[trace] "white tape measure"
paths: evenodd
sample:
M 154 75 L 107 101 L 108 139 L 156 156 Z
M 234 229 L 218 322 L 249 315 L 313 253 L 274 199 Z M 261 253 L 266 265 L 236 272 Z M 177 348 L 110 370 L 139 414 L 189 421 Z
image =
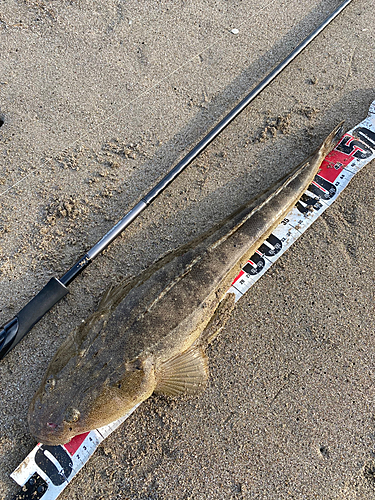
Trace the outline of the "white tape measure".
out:
M 247 291 L 318 217 L 334 202 L 338 195 L 348 184 L 352 177 L 375 157 L 375 101 L 372 101 L 367 118 L 343 136 L 334 150 L 326 156 L 319 173 L 292 210 L 248 261 L 234 281 L 228 292 L 235 293 L 237 301 Z M 23 488 L 14 500 L 55 500 L 89 459 L 101 442 L 129 417 L 138 405 L 127 414 L 112 424 L 75 437 L 67 444 L 60 446 L 37 445 L 34 449 L 10 476 Z

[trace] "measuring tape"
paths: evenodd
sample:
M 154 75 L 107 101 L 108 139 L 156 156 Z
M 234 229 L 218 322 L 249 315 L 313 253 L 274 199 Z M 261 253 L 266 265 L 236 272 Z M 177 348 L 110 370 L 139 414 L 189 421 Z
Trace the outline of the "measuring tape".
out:
M 372 160 L 375 156 L 375 100 L 370 106 L 367 118 L 348 132 L 343 135 L 338 144 L 325 158 L 318 174 L 294 207 L 245 265 L 236 278 L 228 292 L 235 293 L 237 301 L 307 229 L 336 199 L 357 172 Z
M 237 301 L 335 200 L 340 192 L 346 187 L 354 175 L 375 157 L 375 101 L 372 101 L 367 118 L 351 130 L 343 135 L 335 149 L 328 154 L 324 160 L 318 175 L 290 212 L 258 249 L 241 270 L 228 291 L 235 294 Z M 10 476 L 23 488 L 13 500 L 55 500 L 89 459 L 101 442 L 126 420 L 139 405 L 136 405 L 133 409 L 120 419 L 109 425 L 77 436 L 65 445 L 53 446 L 38 444 L 34 449 Z

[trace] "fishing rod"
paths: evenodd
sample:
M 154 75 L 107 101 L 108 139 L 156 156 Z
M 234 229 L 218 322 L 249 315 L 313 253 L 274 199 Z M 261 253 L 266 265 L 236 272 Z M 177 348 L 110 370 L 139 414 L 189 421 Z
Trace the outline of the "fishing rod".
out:
M 0 361 L 49 310 L 69 292 L 67 286 L 127 227 L 143 212 L 188 165 L 253 101 L 311 42 L 339 15 L 352 0 L 346 0 L 332 13 L 281 62 L 242 100 L 160 181 L 118 222 L 79 260 L 59 279 L 53 277 L 36 296 L 29 301 L 12 319 L 0 328 Z

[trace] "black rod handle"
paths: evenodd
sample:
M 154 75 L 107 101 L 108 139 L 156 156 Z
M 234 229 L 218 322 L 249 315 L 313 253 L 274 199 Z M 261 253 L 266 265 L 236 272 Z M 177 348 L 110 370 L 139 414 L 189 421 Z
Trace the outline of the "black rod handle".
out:
M 15 317 L 0 328 L 0 361 L 10 351 L 39 320 L 60 300 L 70 291 L 57 279 L 53 277 L 42 290 L 18 312 Z

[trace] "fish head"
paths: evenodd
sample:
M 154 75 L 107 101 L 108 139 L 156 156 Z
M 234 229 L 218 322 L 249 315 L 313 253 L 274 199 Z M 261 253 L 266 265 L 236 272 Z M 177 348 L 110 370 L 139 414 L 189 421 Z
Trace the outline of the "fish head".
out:
M 31 403 L 28 414 L 28 422 L 31 433 L 42 443 L 50 445 L 57 445 L 67 443 L 75 436 L 109 424 L 125 415 L 136 405 L 148 398 L 152 393 L 155 387 L 154 363 L 151 357 L 139 358 L 125 362 L 113 369 L 107 354 L 105 363 L 100 355 L 96 356 L 69 357 L 70 352 L 62 353 L 60 348 L 50 365 L 39 389 L 36 393 Z M 61 358 L 68 354 L 66 364 L 61 367 Z

